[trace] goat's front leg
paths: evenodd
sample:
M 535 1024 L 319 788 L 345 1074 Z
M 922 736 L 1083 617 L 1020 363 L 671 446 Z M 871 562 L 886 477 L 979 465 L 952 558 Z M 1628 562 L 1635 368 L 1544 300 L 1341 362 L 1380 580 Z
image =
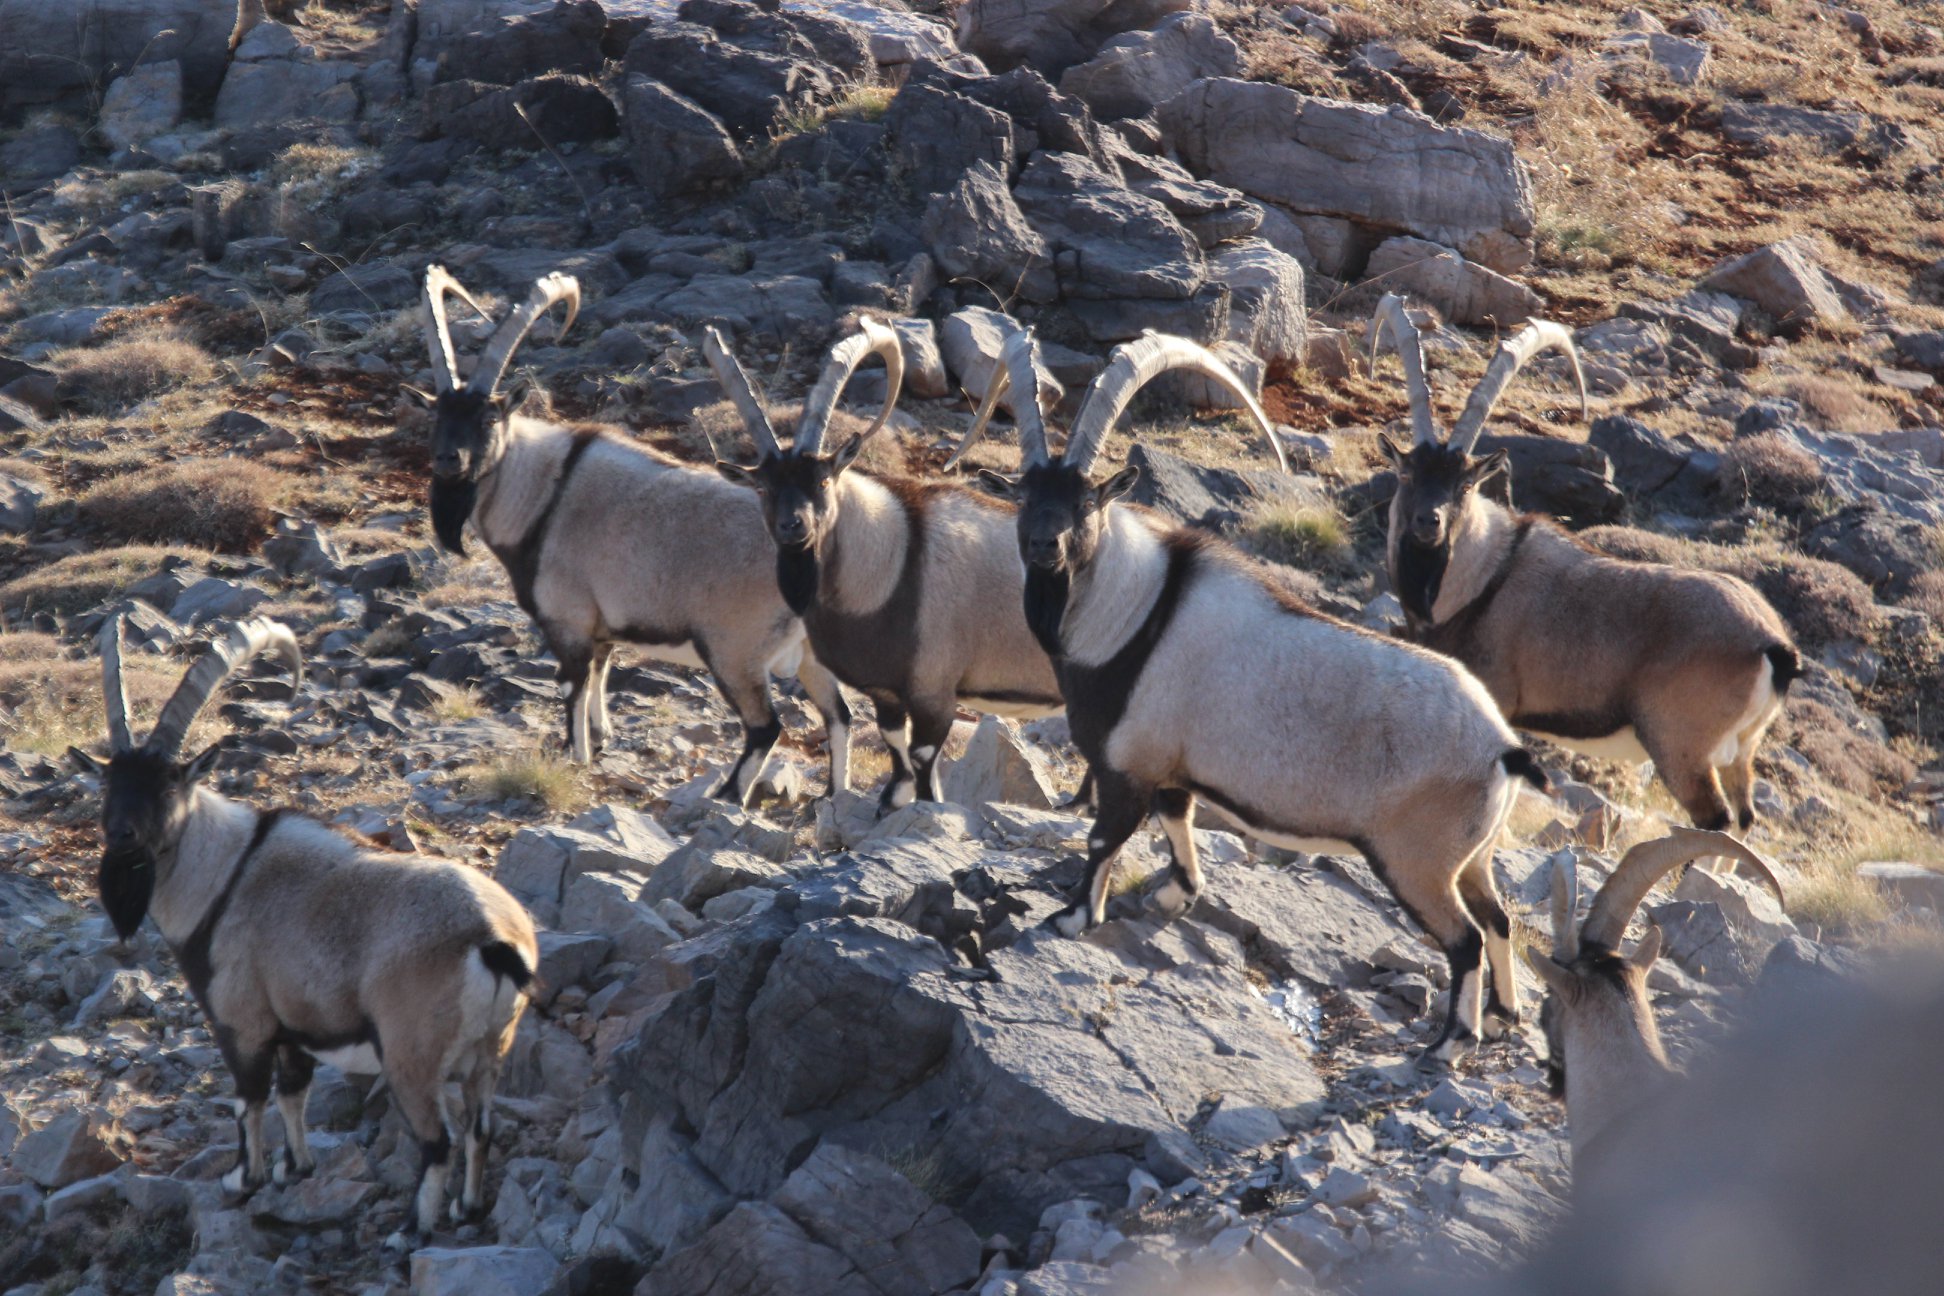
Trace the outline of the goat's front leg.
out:
M 1192 793 L 1180 788 L 1163 788 L 1157 794 L 1155 800 L 1156 809 L 1170 846 L 1171 860 L 1168 881 L 1154 893 L 1154 902 L 1169 917 L 1184 915 L 1200 895 L 1203 885 L 1203 877 L 1193 836 L 1194 799 Z
M 267 1179 L 263 1131 L 265 1107 L 270 1096 L 273 1071 L 273 1051 L 268 1045 L 244 1046 L 234 1042 L 224 1050 L 238 1089 L 234 1105 L 238 1130 L 238 1161 L 221 1179 L 223 1190 L 233 1195 L 247 1195 L 263 1185 Z
M 1103 921 L 1115 861 L 1122 847 L 1147 816 L 1153 794 L 1152 789 L 1116 771 L 1096 766 L 1099 812 L 1088 838 L 1089 854 L 1085 879 L 1073 902 L 1046 921 L 1063 936 L 1075 937 Z
M 282 1184 L 308 1174 L 315 1165 L 307 1140 L 306 1111 L 308 1093 L 315 1067 L 315 1060 L 299 1047 L 285 1044 L 278 1047 L 275 1068 L 277 1102 L 284 1124 L 285 1142 L 284 1151 L 273 1172 L 276 1183 Z
M 912 710 L 912 744 L 910 754 L 914 770 L 915 787 L 917 799 L 932 801 L 939 800 L 936 775 L 944 744 L 948 738 L 956 716 L 956 702 L 953 698 L 934 699 L 914 703 Z

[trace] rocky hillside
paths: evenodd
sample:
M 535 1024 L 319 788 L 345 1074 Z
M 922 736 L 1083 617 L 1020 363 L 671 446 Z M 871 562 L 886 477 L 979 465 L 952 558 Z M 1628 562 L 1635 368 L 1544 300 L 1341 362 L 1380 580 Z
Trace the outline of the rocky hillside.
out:
M 1933 797 L 1944 796 L 1944 387 L 1944 33 L 1917 6 L 1344 0 L 1336 4 L 934 0 L 283 0 L 127 0 L 110 16 L 60 0 L 0 1 L 0 925 L 0 1293 L 857 1293 L 1299 1292 L 1502 1271 L 1566 1209 L 1568 1149 L 1531 1028 L 1444 1074 L 1415 1063 L 1442 1016 L 1444 965 L 1360 860 L 1293 856 L 1203 830 L 1211 887 L 1189 916 L 1163 925 L 1141 894 L 1163 840 L 1131 842 L 1110 923 L 1078 942 L 1036 928 L 1078 877 L 1086 822 L 1058 808 L 1081 772 L 1062 725 L 962 718 L 942 802 L 871 817 L 885 749 L 860 731 L 850 792 L 827 798 L 819 736 L 800 701 L 751 812 L 707 799 L 741 732 L 703 674 L 626 660 L 612 674 L 617 735 L 592 769 L 563 762 L 554 668 L 492 559 L 442 554 L 425 519 L 428 356 L 416 304 L 425 266 L 440 263 L 497 308 L 551 270 L 578 276 L 586 309 L 565 336 L 543 323 L 517 362 L 557 409 L 698 462 L 737 426 L 691 339 L 717 323 L 774 400 L 792 400 L 857 311 L 895 319 L 907 356 L 906 400 L 867 465 L 936 474 L 992 376 L 1004 315 L 1037 327 L 1051 393 L 1070 407 L 1113 345 L 1155 328 L 1215 345 L 1260 388 L 1298 472 L 1279 477 L 1263 446 L 1199 384 L 1162 385 L 1135 410 L 1140 503 L 1229 535 L 1331 612 L 1379 629 L 1397 625 L 1380 535 L 1392 482 L 1375 437 L 1407 413 L 1394 362 L 1364 370 L 1365 320 L 1383 290 L 1431 311 L 1426 345 L 1440 409 L 1455 413 L 1499 334 L 1536 315 L 1573 325 L 1595 396 L 1584 427 L 1557 361 L 1532 366 L 1483 443 L 1512 453 L 1512 497 L 1613 552 L 1743 575 L 1791 624 L 1807 665 L 1759 765 L 1757 844 L 1783 872 L 1788 908 L 1736 878 L 1695 871 L 1646 906 L 1669 944 L 1650 984 L 1675 1051 L 1706 1050 L 1736 1019 L 1748 988 L 1930 941 L 1944 896 Z M 216 1182 L 236 1157 L 230 1081 L 175 965 L 152 931 L 120 948 L 92 899 L 99 789 L 57 759 L 105 734 L 92 636 L 112 614 L 130 618 L 130 696 L 150 710 L 214 626 L 253 613 L 297 629 L 311 670 L 302 692 L 247 678 L 204 723 L 229 795 L 296 806 L 383 845 L 467 860 L 515 891 L 544 925 L 541 1001 L 522 1024 L 500 1100 L 488 1216 L 402 1256 L 381 1245 L 406 1219 L 419 1157 L 381 1086 L 324 1068 L 311 1097 L 315 1176 L 235 1201 Z M 1496 870 L 1526 936 L 1537 940 L 1555 861 L 1595 888 L 1620 850 L 1679 814 L 1650 772 L 1548 752 L 1557 798 L 1522 802 Z M 970 461 L 1005 468 L 1017 452 L 997 434 Z M 871 370 L 849 392 L 861 409 L 883 394 Z

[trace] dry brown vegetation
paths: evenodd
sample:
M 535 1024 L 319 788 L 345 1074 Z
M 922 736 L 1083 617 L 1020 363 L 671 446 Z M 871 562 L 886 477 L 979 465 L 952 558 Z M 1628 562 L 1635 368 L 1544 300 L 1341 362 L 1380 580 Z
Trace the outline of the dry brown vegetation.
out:
M 42 612 L 69 615 L 87 610 L 162 570 L 170 558 L 200 564 L 208 562 L 210 554 L 179 546 L 139 545 L 102 549 L 63 558 L 0 585 L 0 610 L 15 618 Z
M 212 359 L 200 346 L 179 336 L 161 331 L 114 341 L 95 348 L 63 351 L 51 363 L 61 377 L 64 387 L 84 410 L 110 414 L 163 392 L 208 381 L 215 371 Z
M 1753 503 L 1785 511 L 1798 511 L 1810 505 L 1824 485 L 1824 475 L 1818 461 L 1791 439 L 1771 432 L 1735 440 L 1722 454 L 1719 480 L 1723 493 L 1735 501 Z
M 188 460 L 107 479 L 88 489 L 78 500 L 81 519 L 89 527 L 114 543 L 177 543 L 228 552 L 251 552 L 270 533 L 274 511 L 292 489 L 289 476 L 254 460 Z

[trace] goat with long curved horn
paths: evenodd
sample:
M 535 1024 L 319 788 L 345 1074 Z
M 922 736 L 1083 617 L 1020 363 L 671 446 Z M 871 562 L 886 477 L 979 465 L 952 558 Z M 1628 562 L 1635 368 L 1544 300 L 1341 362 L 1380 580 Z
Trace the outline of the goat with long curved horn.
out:
M 886 395 L 878 415 L 857 438 L 861 443 L 877 433 L 889 419 L 901 393 L 904 370 L 903 349 L 895 330 L 867 316 L 858 319 L 858 331 L 846 337 L 831 349 L 820 377 L 805 398 L 793 444 L 800 454 L 822 454 L 832 417 L 843 392 L 859 366 L 872 355 L 881 358 L 886 368 Z
M 1567 1103 L 1577 1175 L 1585 1171 L 1588 1152 L 1657 1090 L 1672 1072 L 1655 1023 L 1647 991 L 1647 975 L 1662 949 L 1660 928 L 1652 926 L 1630 954 L 1620 951 L 1625 929 L 1649 890 L 1672 870 L 1710 856 L 1730 856 L 1744 864 L 1782 899 L 1782 889 L 1767 861 L 1728 834 L 1675 826 L 1668 836 L 1631 847 L 1601 887 L 1583 924 L 1575 930 L 1576 864 L 1569 854 L 1554 861 L 1552 884 L 1553 949 L 1550 957 L 1531 947 L 1525 956 L 1549 991 L 1541 1015 L 1553 1088 Z
M 1172 862 L 1154 900 L 1176 913 L 1195 903 L 1203 883 L 1192 828 L 1196 797 L 1207 798 L 1262 840 L 1300 850 L 1361 853 L 1443 948 L 1451 967 L 1451 1005 L 1434 1055 L 1452 1059 L 1479 1038 L 1487 1006 L 1481 959 L 1490 963 L 1490 1013 L 1501 1027 L 1519 1020 L 1510 924 L 1492 880 L 1491 853 L 1522 783 L 1544 788 L 1546 779 L 1473 678 L 1454 662 L 1366 634 L 1306 607 L 1279 580 L 1207 533 L 1171 525 L 1148 511 L 1113 506 L 1137 479 L 1131 466 L 1097 482 L 1088 472 L 1136 391 L 1158 375 L 1180 368 L 1211 377 L 1239 395 L 1276 444 L 1261 407 L 1227 365 L 1190 340 L 1152 334 L 1120 347 L 1087 394 L 1059 462 L 1025 463 L 1019 477 L 981 474 L 997 490 L 1018 498 L 1017 553 L 1026 568 L 1023 608 L 1068 700 L 1069 729 L 1095 775 L 1098 813 L 1089 832 L 1086 879 L 1051 926 L 1073 936 L 1104 919 L 1114 866 L 1127 839 L 1155 812 L 1167 836 Z
M 70 748 L 71 763 L 101 780 L 103 846 L 97 892 L 117 933 L 125 942 L 150 918 L 171 950 L 236 1082 L 237 1162 L 220 1180 L 227 1194 L 244 1194 L 314 1169 L 304 1121 L 308 1088 L 319 1056 L 355 1072 L 383 1071 L 397 1109 L 421 1148 L 422 1164 L 412 1228 L 428 1234 L 444 1215 L 452 1143 L 463 1142 L 466 1171 L 451 1216 L 460 1220 L 482 1210 L 494 1090 L 539 962 L 534 926 L 522 906 L 503 888 L 463 863 L 371 850 L 290 809 L 263 809 L 226 799 L 211 786 L 219 744 L 185 761 L 176 758 L 185 732 L 223 679 L 259 653 L 274 652 L 301 678 L 301 654 L 289 629 L 268 619 L 237 623 L 189 668 L 147 743 L 138 748 L 115 737 L 120 686 L 119 617 L 102 639 L 112 750 L 106 763 Z M 284 1154 L 272 1172 L 263 1126 L 273 1080 L 284 1129 Z
M 1385 294 L 1378 303 L 1369 326 L 1369 373 L 1374 377 L 1381 342 L 1387 329 L 1403 366 L 1412 419 L 1414 444 L 1437 444 L 1437 434 L 1423 357 L 1420 332 L 1409 316 L 1404 299 L 1397 294 Z
M 998 365 L 988 379 L 987 391 L 968 430 L 943 467 L 948 470 L 955 468 L 982 438 L 993 413 L 1003 400 L 1012 410 L 1028 466 L 1050 460 L 1041 399 L 1037 398 L 1041 385 L 1037 379 L 1041 371 L 1036 338 L 1030 328 L 1011 331 L 1003 345 Z M 1031 389 L 1037 397 L 1028 403 L 1014 393 Z
M 1517 514 L 1482 488 L 1511 467 L 1507 449 L 1474 455 L 1485 424 L 1513 378 L 1537 355 L 1556 349 L 1570 361 L 1584 419 L 1590 413 L 1584 373 L 1569 328 L 1535 319 L 1500 345 L 1446 441 L 1435 436 L 1410 321 L 1399 297 L 1385 296 L 1371 326 L 1372 353 L 1386 330 L 1396 336 L 1411 392 L 1414 442 L 1407 450 L 1380 433 L 1380 443 L 1397 471 L 1397 486 L 1389 510 L 1386 565 L 1412 638 L 1473 668 L 1512 723 L 1574 750 L 1608 759 L 1650 761 L 1695 826 L 1709 829 L 1753 824 L 1754 757 L 1801 666 L 1788 628 L 1762 595 L 1738 577 L 1607 558 L 1570 536 L 1549 518 Z
M 517 396 L 497 390 L 515 351 L 541 316 L 564 301 L 570 328 L 581 300 L 575 279 L 551 273 L 495 329 L 465 386 L 443 387 L 433 401 L 430 508 L 434 532 L 445 549 L 463 554 L 469 525 L 503 564 L 520 606 L 533 618 L 566 686 L 566 747 L 576 762 L 587 763 L 612 734 L 605 681 L 617 644 L 630 643 L 663 660 L 705 666 L 744 726 L 744 748 L 714 792 L 747 803 L 781 731 L 770 686 L 771 673 L 798 675 L 830 733 L 832 789 L 847 783 L 848 712 L 834 679 L 803 651 L 803 629 L 777 596 L 766 568 L 773 554 L 756 508 L 712 475 L 588 424 L 568 425 L 525 414 Z M 442 268 L 427 273 L 426 299 L 435 372 L 455 371 L 443 325 L 446 294 L 469 298 Z M 741 379 L 742 406 L 761 447 L 777 448 L 759 404 Z M 727 352 L 717 336 L 715 362 Z
M 802 617 L 812 651 L 841 681 L 871 696 L 892 761 L 892 775 L 878 801 L 881 814 L 917 798 L 935 798 L 934 768 L 960 705 L 1016 717 L 1048 714 L 1063 705 L 1052 672 L 1022 619 L 1003 610 L 1018 606 L 1022 576 L 1011 549 L 1012 516 L 961 484 L 943 487 L 851 469 L 860 451 L 887 418 L 899 390 L 902 361 L 894 331 L 869 319 L 835 346 L 803 407 L 789 447 L 748 466 L 719 459 L 722 476 L 757 493 L 775 550 L 776 585 L 789 609 Z M 870 428 L 831 447 L 828 426 L 846 381 L 872 353 L 887 361 L 887 402 Z M 724 364 L 716 370 L 739 408 L 744 404 L 734 369 Z M 1001 396 L 1002 369 L 987 388 L 989 406 Z
M 443 393 L 461 388 L 457 362 L 451 338 L 446 302 L 447 296 L 456 296 L 467 303 L 483 320 L 491 318 L 486 309 L 442 266 L 434 265 L 427 268 L 423 297 L 428 346 L 433 363 L 436 392 Z

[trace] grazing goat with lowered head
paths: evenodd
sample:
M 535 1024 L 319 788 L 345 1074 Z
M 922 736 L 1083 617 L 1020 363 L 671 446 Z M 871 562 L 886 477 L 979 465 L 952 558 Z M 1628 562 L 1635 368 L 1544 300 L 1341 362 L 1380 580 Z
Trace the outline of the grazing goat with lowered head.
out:
M 1014 716 L 1050 715 L 1063 705 L 1053 670 L 1018 613 L 1022 579 L 1011 536 L 1014 518 L 1002 504 L 964 487 L 847 470 L 891 412 L 900 390 L 904 362 L 895 332 L 869 318 L 835 346 L 801 410 L 789 445 L 780 440 L 738 361 L 715 329 L 704 331 L 704 353 L 749 431 L 759 457 L 752 467 L 721 460 L 716 466 L 725 479 L 755 490 L 776 549 L 776 584 L 789 608 L 803 619 L 812 651 L 842 682 L 871 696 L 894 768 L 878 804 L 881 814 L 917 798 L 936 799 L 934 770 L 960 703 L 981 711 Z M 825 447 L 829 425 L 842 391 L 860 364 L 875 354 L 887 365 L 885 407 L 870 428 L 832 450 Z
M 568 275 L 547 275 L 492 334 L 466 382 L 461 384 L 445 315 L 448 293 L 485 312 L 442 267 L 433 266 L 425 281 L 426 324 L 437 388 L 433 401 L 431 516 L 440 544 L 461 554 L 467 521 L 506 569 L 519 605 L 535 620 L 567 683 L 567 747 L 584 764 L 610 736 L 606 677 L 615 646 L 628 642 L 663 660 L 706 667 L 745 728 L 744 750 L 714 794 L 746 805 L 782 729 L 770 692 L 769 675 L 796 673 L 827 727 L 832 790 L 847 783 L 849 711 L 833 678 L 804 648 L 804 630 L 767 575 L 774 553 L 755 503 L 705 470 L 688 467 L 594 425 L 564 425 L 519 414 L 523 389 L 507 395 L 498 389 L 513 353 L 535 323 L 557 302 L 567 302 L 569 326 L 579 306 L 579 284 Z
M 1033 378 L 1038 363 L 1031 334 L 1019 332 L 1003 348 L 1024 457 L 1022 475 L 981 474 L 993 488 L 1018 500 L 1017 546 L 1026 565 L 1025 616 L 1056 666 L 1075 743 L 1093 765 L 1098 805 L 1082 892 L 1051 923 L 1072 936 L 1103 920 L 1112 866 L 1125 841 L 1155 808 L 1169 841 L 1173 865 L 1157 900 L 1169 910 L 1191 904 L 1203 885 L 1191 829 L 1196 796 L 1204 797 L 1261 839 L 1294 849 L 1355 851 L 1367 858 L 1405 908 L 1441 944 L 1451 967 L 1451 1008 L 1433 1054 L 1449 1060 L 1470 1046 L 1482 1027 L 1480 947 L 1490 958 L 1493 1017 L 1516 1023 L 1519 1005 L 1508 917 L 1496 894 L 1490 857 L 1523 779 L 1542 789 L 1546 781 L 1476 680 L 1456 662 L 1339 622 L 1308 607 L 1224 543 L 1117 501 L 1137 479 L 1131 466 L 1098 484 L 1088 475 L 1105 439 L 1140 386 L 1175 368 L 1200 372 L 1239 396 L 1266 435 L 1275 435 L 1252 392 L 1208 350 L 1181 338 L 1151 335 L 1119 347 L 1084 399 L 1059 460 L 1051 457 Z
M 105 764 L 71 747 L 73 765 L 102 779 L 104 845 L 98 890 L 110 920 L 124 942 L 151 916 L 185 974 L 237 1085 L 238 1161 L 222 1182 L 234 1194 L 265 1183 L 264 1110 L 274 1078 L 286 1139 L 277 1181 L 313 1168 L 303 1117 L 316 1058 L 367 1070 L 374 1055 L 424 1156 L 414 1218 L 421 1232 L 434 1228 L 444 1202 L 451 1141 L 463 1137 L 467 1164 L 454 1218 L 480 1210 L 493 1094 L 539 959 L 534 929 L 524 909 L 499 885 L 463 864 L 370 851 L 301 815 L 231 802 L 204 785 L 219 756 L 215 745 L 184 761 L 180 753 L 190 726 L 228 675 L 265 650 L 274 652 L 301 681 L 300 649 L 288 628 L 261 618 L 238 624 L 191 666 L 142 745 L 132 739 L 122 675 L 122 619 L 107 622 L 100 638 L 110 750 Z M 448 1101 L 446 1083 L 460 1085 L 460 1104 Z
M 1591 551 L 1550 520 L 1515 514 L 1481 493 L 1480 485 L 1507 468 L 1506 452 L 1473 457 L 1481 429 L 1503 391 L 1526 362 L 1549 347 L 1570 357 L 1585 403 L 1584 381 L 1568 330 L 1550 321 L 1535 321 L 1502 344 L 1447 440 L 1438 441 L 1418 334 L 1399 297 L 1385 296 L 1371 325 L 1371 361 L 1387 328 L 1402 359 L 1411 406 L 1415 442 L 1408 452 L 1382 438 L 1399 478 L 1389 517 L 1388 568 L 1414 640 L 1463 662 L 1477 674 L 1514 726 L 1591 756 L 1652 762 L 1696 827 L 1746 829 L 1754 820 L 1752 763 L 1800 663 L 1789 633 L 1774 609 L 1748 584 L 1730 576 L 1618 559 Z
M 1554 1089 L 1566 1101 L 1576 1168 L 1637 1108 L 1651 1099 L 1671 1072 L 1649 1004 L 1646 977 L 1661 950 L 1660 928 L 1652 926 L 1630 955 L 1619 951 L 1624 932 L 1646 894 L 1670 871 L 1708 857 L 1728 857 L 1746 865 L 1782 899 L 1781 888 L 1766 860 L 1726 833 L 1676 827 L 1669 836 L 1633 846 L 1596 894 L 1583 925 L 1577 925 L 1577 869 L 1570 857 L 1553 863 L 1551 912 L 1554 940 L 1550 957 L 1531 946 L 1525 954 L 1548 992 L 1540 1017 L 1548 1043 L 1548 1068 Z

